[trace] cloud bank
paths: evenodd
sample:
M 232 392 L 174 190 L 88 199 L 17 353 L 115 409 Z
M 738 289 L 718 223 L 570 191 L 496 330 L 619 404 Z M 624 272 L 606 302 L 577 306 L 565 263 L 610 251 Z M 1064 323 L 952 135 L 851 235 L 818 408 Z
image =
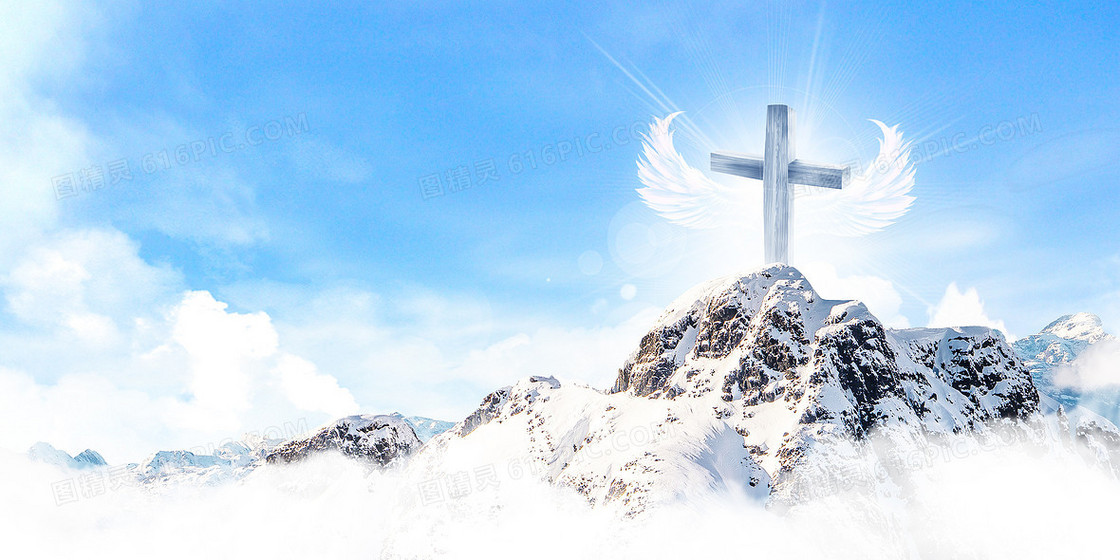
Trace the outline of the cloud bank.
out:
M 426 480 L 423 473 L 400 470 L 367 474 L 358 464 L 336 456 L 323 456 L 296 465 L 263 468 L 240 484 L 200 488 L 182 488 L 151 494 L 127 487 L 58 507 L 50 499 L 49 485 L 67 473 L 13 455 L 0 453 L 0 493 L 7 506 L 0 511 L 0 523 L 10 529 L 6 549 L 22 557 L 99 556 L 99 550 L 126 557 L 157 554 L 162 558 L 195 558 L 204 550 L 231 557 L 303 558 L 308 557 L 467 558 L 484 554 L 489 558 L 681 558 L 739 556 L 778 558 L 1002 558 L 1106 557 L 1114 550 L 1112 519 L 1105 514 L 1120 497 L 1120 484 L 1068 452 L 1041 456 L 1029 449 L 1009 448 L 928 465 L 912 475 L 903 495 L 876 497 L 854 491 L 816 500 L 782 514 L 717 491 L 697 493 L 635 519 L 623 519 L 608 507 L 592 508 L 572 490 L 553 487 L 529 477 L 500 477 L 494 487 L 433 503 L 423 503 L 417 487 Z M 451 470 L 473 465 L 446 465 Z
M 937 305 L 929 309 L 929 327 L 984 326 L 992 328 L 1000 331 L 1010 338 L 1006 326 L 1002 320 L 994 320 L 988 316 L 983 303 L 976 288 L 972 287 L 962 292 L 954 281 L 947 287 L 944 295 Z

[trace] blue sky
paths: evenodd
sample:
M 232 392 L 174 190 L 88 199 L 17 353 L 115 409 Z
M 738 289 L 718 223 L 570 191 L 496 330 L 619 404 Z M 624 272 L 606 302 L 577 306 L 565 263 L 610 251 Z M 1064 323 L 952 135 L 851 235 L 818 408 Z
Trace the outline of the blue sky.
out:
M 547 373 L 604 386 L 657 310 L 692 285 L 720 274 L 761 266 L 761 241 L 671 226 L 638 202 L 637 133 L 654 118 L 679 110 L 730 151 L 760 151 L 765 104 L 789 103 L 807 125 L 798 150 L 822 160 L 876 155 L 874 118 L 897 125 L 931 158 L 917 165 L 914 208 L 898 224 L 865 238 L 799 241 L 796 263 L 828 298 L 862 298 L 887 322 L 899 327 L 958 321 L 1001 325 L 1012 337 L 1031 334 L 1062 313 L 1096 311 L 1113 330 L 1120 321 L 1119 192 L 1117 7 L 1098 3 L 727 2 L 697 7 L 682 3 L 529 5 L 525 3 L 306 6 L 294 3 L 242 4 L 114 3 L 94 5 L 5 3 L 4 58 L 0 182 L 11 196 L 0 204 L 0 273 L 6 306 L 0 318 L 1 365 L 10 395 L 22 390 L 30 418 L 75 407 L 72 398 L 100 390 L 105 404 L 81 408 L 105 422 L 80 430 L 69 416 L 36 438 L 130 455 L 162 442 L 184 445 L 298 418 L 319 422 L 342 411 L 396 411 L 458 419 L 488 391 L 528 374 Z M 105 169 L 105 186 L 58 199 L 56 179 Z M 126 159 L 133 177 L 110 184 L 107 165 Z M 452 193 L 447 178 L 462 166 L 473 184 Z M 706 152 L 685 142 L 681 153 L 702 168 Z M 498 177 L 478 185 L 478 165 L 493 161 Z M 444 193 L 425 198 L 420 185 L 437 176 Z M 952 140 L 992 139 L 999 138 L 940 154 Z M 215 334 L 231 348 L 209 353 L 206 334 Z M 215 378 L 212 364 L 241 364 Z M 120 414 L 121 402 L 134 403 L 134 416 Z M 134 434 L 141 420 L 155 426 Z

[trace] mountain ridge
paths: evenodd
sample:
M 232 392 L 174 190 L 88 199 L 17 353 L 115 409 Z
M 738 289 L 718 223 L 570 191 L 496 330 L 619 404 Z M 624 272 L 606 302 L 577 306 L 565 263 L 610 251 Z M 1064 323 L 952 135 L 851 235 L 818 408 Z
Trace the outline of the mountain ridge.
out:
M 692 288 L 668 306 L 619 370 L 615 383 L 605 391 L 563 384 L 550 377 L 532 377 L 491 393 L 468 418 L 421 450 L 415 459 L 435 470 L 443 457 L 466 454 L 471 441 L 497 451 L 504 461 L 527 456 L 551 482 L 574 488 L 593 503 L 616 502 L 631 516 L 656 503 L 680 498 L 679 494 L 717 487 L 734 488 L 778 506 L 789 506 L 825 487 L 841 485 L 854 467 L 881 493 L 898 492 L 905 485 L 894 476 L 913 450 L 964 437 L 975 447 L 1003 440 L 1029 441 L 1044 446 L 1062 439 L 1057 409 L 1046 415 L 1028 370 L 1000 332 L 984 327 L 888 330 L 861 302 L 821 299 L 799 270 L 778 264 L 749 273 L 712 280 Z M 1066 436 L 1111 449 L 1115 428 L 1098 424 L 1092 429 L 1065 426 Z M 645 425 L 654 437 L 639 453 L 605 445 L 615 433 L 632 433 Z M 1111 450 L 1099 459 L 1107 469 L 1117 464 Z

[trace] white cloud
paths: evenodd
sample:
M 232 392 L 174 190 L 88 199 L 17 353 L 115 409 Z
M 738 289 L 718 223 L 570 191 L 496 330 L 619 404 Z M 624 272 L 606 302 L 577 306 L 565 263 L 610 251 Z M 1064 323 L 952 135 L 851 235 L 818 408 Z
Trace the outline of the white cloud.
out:
M 625 519 L 609 506 L 591 507 L 578 493 L 496 465 L 497 484 L 451 499 L 441 492 L 437 500 L 425 504 L 417 494 L 418 484 L 431 482 L 432 472 L 409 468 L 369 473 L 350 460 L 328 456 L 279 468 L 265 467 L 240 483 L 152 494 L 128 486 L 57 507 L 52 496 L 52 483 L 73 479 L 75 474 L 0 452 L 0 492 L 5 498 L 0 524 L 8 529 L 4 548 L 13 557 L 70 557 L 110 548 L 117 557 L 141 557 L 158 550 L 160 558 L 197 558 L 198 549 L 166 545 L 182 538 L 184 526 L 226 557 L 310 558 L 314 557 L 472 558 L 485 549 L 492 558 L 718 558 L 743 553 L 745 538 L 752 553 L 765 558 L 1107 558 L 1114 554 L 1113 519 L 1105 514 L 1120 498 L 1120 486 L 1114 478 L 1088 465 L 1072 451 L 1041 455 L 1034 449 L 1013 449 L 939 461 L 906 477 L 906 499 L 850 491 L 805 503 L 780 513 L 716 490 L 694 492 L 669 505 L 651 508 L 638 519 Z M 486 464 L 449 461 L 445 472 L 469 472 Z M 541 540 L 540 528 L 579 538 Z M 681 527 L 704 527 L 701 537 L 681 536 Z M 362 535 L 358 538 L 323 539 L 324 534 Z M 734 533 L 744 539 L 719 538 Z
M 104 27 L 132 8 L 48 1 L 29 3 L 0 2 L 0 122 L 0 184 L 5 191 L 0 213 L 0 376 L 0 446 L 21 451 L 39 438 L 80 450 L 90 446 L 121 459 L 168 446 L 184 447 L 272 424 L 354 409 L 353 397 L 333 379 L 284 349 L 268 315 L 231 313 L 207 292 L 186 292 L 182 275 L 167 266 L 150 264 L 140 257 L 137 243 L 113 228 L 69 229 L 58 209 L 74 200 L 57 200 L 51 179 L 72 173 L 75 182 L 84 168 L 137 153 L 121 141 L 112 146 L 93 135 L 83 116 L 72 115 L 57 101 L 94 78 L 83 65 L 100 47 Z M 249 244 L 268 235 L 254 212 L 252 189 L 233 171 L 200 167 L 176 177 L 184 188 L 168 191 L 162 202 L 144 199 L 127 210 L 145 215 L 150 222 L 138 224 L 194 241 L 226 245 Z M 126 122 L 162 123 L 150 136 L 123 131 L 122 137 L 166 144 L 159 132 L 187 128 L 157 115 L 132 115 Z M 99 125 L 113 127 L 116 115 L 99 113 Z M 107 198 L 85 193 L 89 205 L 107 204 Z
M 39 438 L 70 447 L 94 447 L 115 456 L 197 441 L 300 418 L 306 410 L 334 416 L 361 409 L 374 412 L 397 410 L 455 419 L 469 411 L 483 394 L 524 376 L 545 371 L 606 386 L 647 324 L 608 325 L 590 329 L 542 328 L 543 321 L 518 310 L 497 321 L 485 297 L 459 297 L 399 290 L 388 297 L 364 290 L 342 287 L 313 290 L 301 288 L 238 301 L 242 310 L 277 309 L 287 316 L 279 325 L 267 313 L 234 313 L 208 292 L 190 292 L 181 274 L 166 265 L 152 265 L 139 256 L 139 244 L 115 228 L 67 229 L 57 224 L 57 204 L 49 180 L 52 173 L 75 171 L 97 159 L 89 154 L 103 152 L 81 122 L 62 116 L 44 99 L 32 95 L 25 74 L 8 76 L 0 85 L 9 95 L 0 100 L 0 115 L 11 115 L 17 125 L 0 132 L 0 184 L 13 188 L 0 208 L 0 319 L 0 366 L 10 387 L 21 387 L 22 403 L 0 394 L 0 419 L 23 427 L 0 441 L 0 446 L 21 448 Z M 176 195 L 221 207 L 185 209 L 174 199 L 139 199 L 140 214 L 170 221 L 132 224 L 215 245 L 245 245 L 268 236 L 265 228 L 252 219 L 252 191 L 220 170 L 194 168 L 173 180 L 190 181 L 205 172 L 204 182 L 236 186 L 222 191 Z M 45 52 L 63 43 L 80 51 L 82 43 L 50 42 L 66 28 L 60 23 L 44 38 Z M 212 230 L 200 229 L 193 215 L 216 215 Z M 62 78 L 82 63 L 79 55 L 54 74 Z M 189 132 L 165 117 L 156 128 Z M 15 423 L 16 410 L 25 417 Z
M 268 307 L 278 330 L 290 351 L 306 358 L 334 376 L 354 394 L 363 411 L 381 413 L 395 411 L 457 421 L 473 410 L 481 398 L 495 389 L 530 375 L 555 375 L 568 382 L 581 381 L 597 387 L 609 387 L 628 354 L 632 352 L 659 312 L 651 307 L 628 314 L 625 320 L 610 319 L 594 327 L 569 327 L 525 309 L 493 309 L 483 297 L 467 297 L 401 290 L 381 294 L 356 286 L 338 286 L 309 293 L 306 288 L 274 284 L 251 283 L 228 290 L 227 296 L 242 309 Z M 600 316 L 616 316 L 602 308 Z
M 107 177 L 106 162 L 128 157 L 134 175 L 139 175 L 139 155 L 165 148 L 170 139 L 186 142 L 226 132 L 196 129 L 175 117 L 155 111 L 123 115 L 97 108 L 97 130 L 106 132 L 95 135 L 89 114 L 70 110 L 57 99 L 66 99 L 85 85 L 104 78 L 90 69 L 99 54 L 118 56 L 107 37 L 132 16 L 135 8 L 127 3 L 103 4 L 46 0 L 35 2 L 0 2 L 0 102 L 0 184 L 5 189 L 0 211 L 0 265 L 8 254 L 68 219 L 59 208 L 81 213 L 86 206 L 120 223 L 156 230 L 176 238 L 218 247 L 245 246 L 268 238 L 266 223 L 256 213 L 254 175 L 234 168 L 237 158 L 227 158 L 214 165 L 198 164 L 164 171 L 151 178 L 162 188 L 130 189 L 128 205 L 111 204 L 105 197 L 81 190 L 83 171 L 99 169 Z M 55 179 L 68 177 L 82 199 L 57 197 Z M 114 188 L 127 188 L 134 183 L 122 183 Z
M 278 337 L 265 313 L 242 314 L 226 312 L 226 303 L 217 302 L 208 292 L 187 292 L 172 314 L 173 323 L 171 341 L 186 350 L 191 370 L 190 390 L 194 404 L 213 410 L 217 414 L 235 415 L 251 406 L 250 395 L 254 381 L 251 369 L 254 363 L 275 354 L 279 345 Z
M 1010 340 L 1010 336 L 1003 321 L 990 318 L 984 308 L 984 304 L 975 288 L 970 288 L 962 292 L 954 282 L 949 284 L 944 295 L 938 304 L 928 310 L 929 316 L 928 326 L 933 327 L 984 326 L 1002 331 Z
M 0 420 L 6 428 L 0 432 L 0 447 L 13 451 L 23 451 L 36 441 L 45 440 L 72 451 L 80 451 L 88 447 L 99 447 L 110 460 L 137 459 L 136 455 L 122 456 L 126 449 L 164 437 L 163 427 L 150 419 L 158 412 L 158 404 L 144 392 L 120 389 L 100 375 L 69 375 L 52 384 L 41 384 L 28 374 L 0 367 Z
M 456 420 L 468 413 L 486 393 L 531 374 L 549 374 L 603 388 L 611 385 L 619 367 L 655 318 L 656 310 L 650 308 L 620 323 L 588 328 L 554 326 L 519 309 L 496 318 L 487 300 L 404 291 L 383 295 L 345 285 L 318 291 L 296 286 L 257 286 L 231 290 L 240 309 L 270 309 L 284 318 L 279 323 L 266 311 L 236 312 L 210 292 L 184 290 L 184 281 L 176 271 L 144 262 L 136 243 L 114 229 L 55 232 L 15 256 L 9 273 L 0 275 L 0 293 L 10 320 L 0 323 L 4 391 L 0 391 L 0 421 L 15 428 L 0 438 L 0 447 L 21 450 L 40 439 L 67 449 L 95 448 L 110 457 L 134 457 L 159 448 L 186 448 L 253 429 L 308 417 L 310 424 L 354 412 L 408 412 Z
M 1054 372 L 1054 383 L 1059 386 L 1070 387 L 1083 391 L 1089 391 L 1106 387 L 1120 385 L 1120 341 L 1113 339 L 1104 339 L 1088 347 L 1072 362 L 1057 367 Z
M 297 356 L 286 354 L 281 356 L 275 369 L 286 396 L 297 406 L 306 410 L 322 410 L 335 418 L 358 412 L 358 406 L 349 390 L 340 387 L 337 378 L 319 373 L 314 364 Z
M 553 375 L 565 381 L 583 382 L 598 388 L 609 388 L 613 383 L 620 368 L 630 352 L 636 349 L 640 340 L 657 318 L 658 310 L 648 308 L 618 325 L 587 329 L 579 328 L 569 329 L 553 327 L 541 327 L 529 333 L 522 332 L 499 341 L 481 350 L 471 350 L 460 365 L 453 370 L 453 375 L 462 378 L 487 381 L 495 387 L 508 384 L 530 375 Z
M 165 266 L 152 266 L 138 256 L 138 245 L 121 232 L 110 229 L 88 229 L 78 231 L 66 230 L 41 237 L 31 246 L 14 254 L 12 267 L 8 273 L 0 275 L 0 282 L 9 311 L 21 320 L 37 325 L 63 325 L 72 321 L 85 322 L 80 317 L 101 316 L 108 322 L 126 321 L 151 306 L 169 302 L 167 295 L 176 293 L 181 285 L 180 275 Z
M 906 328 L 910 326 L 909 320 L 900 312 L 902 298 L 891 281 L 872 275 L 856 275 L 840 277 L 835 267 L 830 264 L 817 261 L 799 267 L 816 291 L 823 297 L 834 299 L 857 299 L 865 304 L 870 311 L 885 325 L 892 328 Z
M 356 412 L 357 405 L 349 390 L 342 388 L 333 376 L 320 373 L 315 364 L 285 350 L 269 315 L 263 312 L 239 313 L 228 311 L 226 303 L 217 300 L 207 291 L 192 291 L 184 294 L 181 301 L 167 316 L 170 333 L 168 340 L 149 354 L 162 354 L 163 363 L 173 362 L 184 365 L 187 369 L 183 386 L 189 396 L 179 408 L 178 426 L 185 430 L 205 429 L 235 433 L 252 428 L 256 424 L 279 421 L 295 415 L 312 413 L 331 418 Z
M 310 418 L 312 424 L 357 411 L 357 406 L 349 391 L 340 387 L 335 377 L 320 373 L 313 364 L 279 348 L 277 334 L 266 314 L 231 314 L 207 292 L 187 292 L 163 329 L 171 334 L 157 349 L 122 357 L 121 370 L 148 369 L 148 374 L 178 380 L 165 391 L 128 389 L 129 379 L 120 379 L 116 370 L 64 374 L 54 383 L 39 382 L 35 375 L 10 369 L 0 369 L 0 422 L 7 427 L 0 439 L 0 446 L 19 451 L 42 439 L 72 449 L 96 448 L 110 458 L 134 460 L 155 449 L 184 448 L 282 422 Z
M 0 55 L 6 63 L 0 68 L 0 87 L 25 87 L 30 80 L 64 76 L 75 70 L 83 60 L 86 49 L 85 35 L 98 16 L 83 3 L 52 0 L 44 0 L 36 3 L 8 2 L 0 3 L 0 11 L 3 15 L 0 37 Z
M 10 272 L 0 276 L 0 290 L 9 320 L 0 323 L 0 346 L 6 349 L 0 360 L 0 422 L 9 428 L 0 435 L 0 447 L 22 450 L 39 439 L 72 448 L 94 447 L 112 457 L 130 457 L 170 446 L 186 447 L 270 425 L 307 418 L 316 422 L 357 410 L 353 396 L 332 376 L 319 372 L 315 365 L 287 349 L 267 313 L 235 313 L 206 291 L 183 291 L 180 275 L 166 268 L 148 265 L 138 254 L 138 245 L 116 230 L 62 231 L 42 238 L 40 243 L 16 255 Z

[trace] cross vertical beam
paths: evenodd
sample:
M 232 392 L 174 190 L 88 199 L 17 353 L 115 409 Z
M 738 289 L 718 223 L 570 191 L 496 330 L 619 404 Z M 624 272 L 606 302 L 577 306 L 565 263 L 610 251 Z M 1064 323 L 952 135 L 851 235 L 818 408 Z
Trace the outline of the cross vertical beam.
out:
M 763 172 L 764 210 L 765 246 L 765 258 L 767 263 L 789 263 L 792 246 L 791 225 L 793 217 L 793 193 L 789 181 L 789 164 L 795 159 L 793 137 L 794 112 L 787 105 L 768 105 Z
M 843 189 L 850 181 L 851 168 L 844 166 L 836 166 L 803 162 L 796 159 L 794 137 L 795 112 L 786 105 L 769 105 L 767 113 L 766 141 L 763 157 L 714 151 L 711 155 L 711 170 L 763 181 L 765 254 L 766 262 L 789 264 L 792 252 L 793 194 L 792 184 L 835 189 Z

